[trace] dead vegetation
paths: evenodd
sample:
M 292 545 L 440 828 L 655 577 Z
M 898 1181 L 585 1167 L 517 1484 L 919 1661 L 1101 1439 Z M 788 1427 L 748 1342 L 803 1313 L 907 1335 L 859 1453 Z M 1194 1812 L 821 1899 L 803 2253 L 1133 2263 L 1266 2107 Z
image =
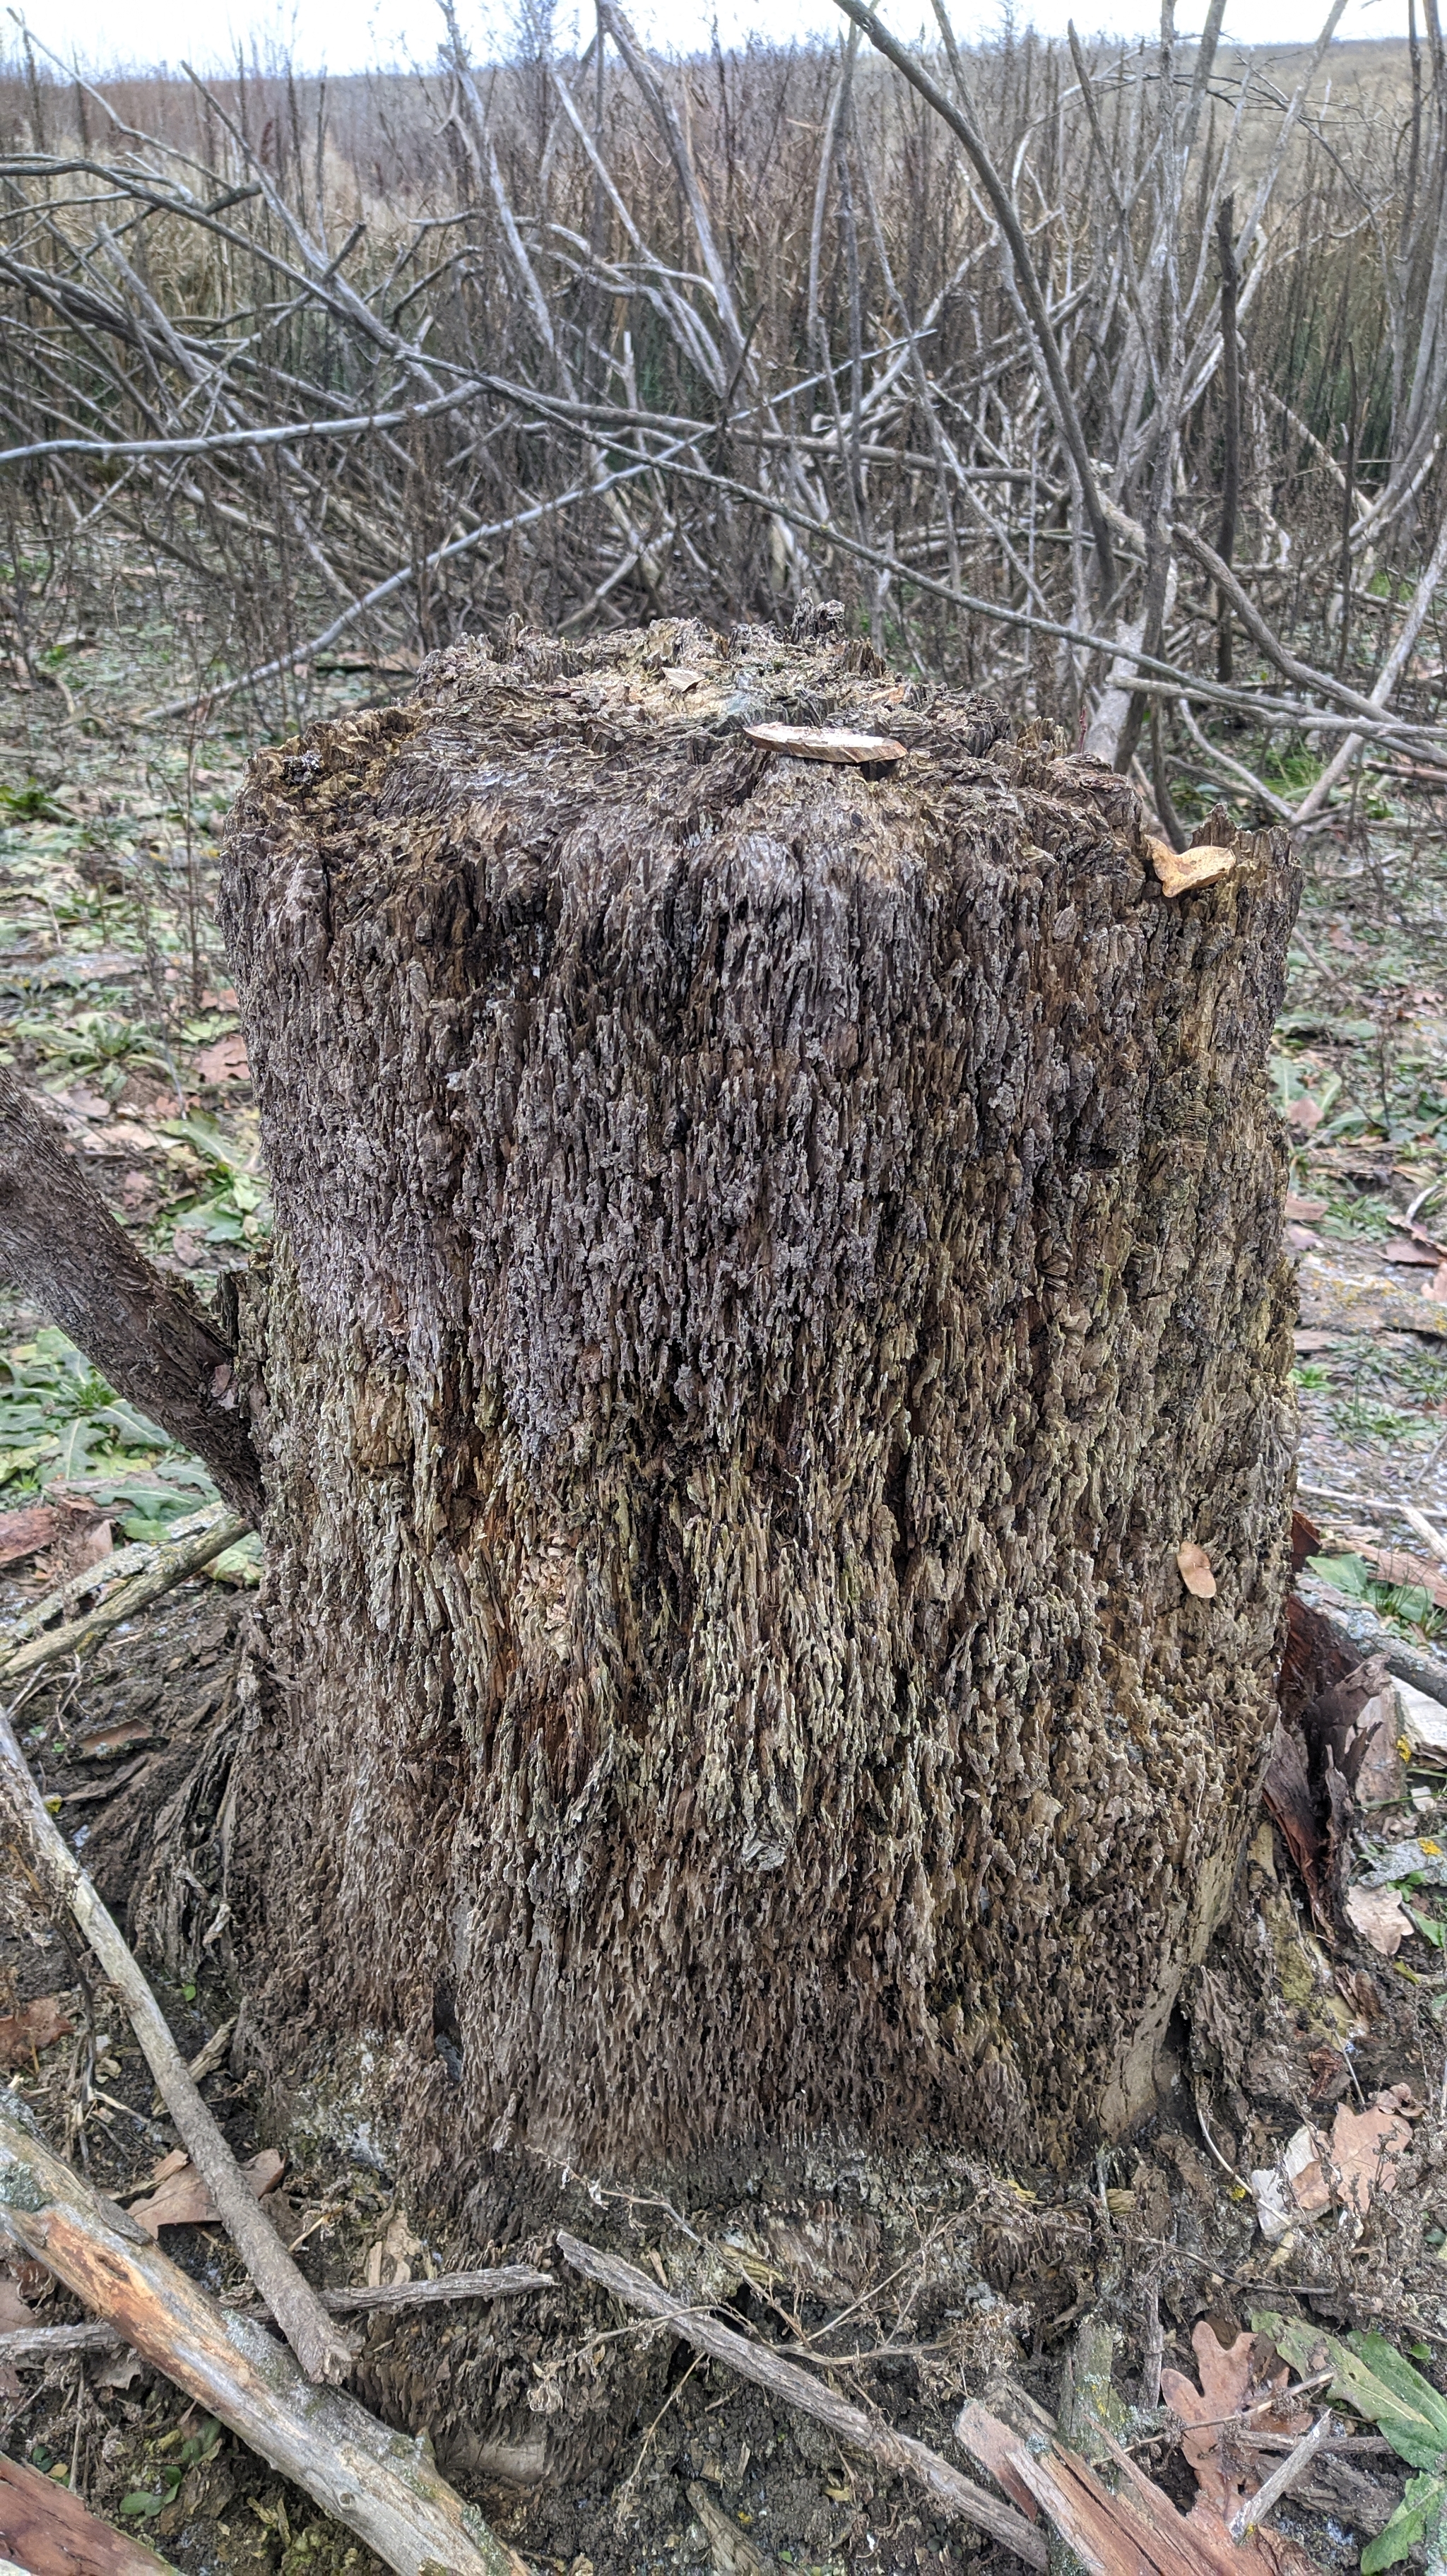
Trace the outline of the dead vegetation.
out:
M 1175 847 L 1221 793 L 1252 823 L 1315 812 L 1366 773 L 1429 786 L 1443 759 L 1439 433 L 1447 354 L 1440 216 L 1447 175 L 1447 67 L 1436 13 L 1396 60 L 1332 49 L 1333 7 L 1316 48 L 1279 62 L 1222 45 L 1214 9 L 1202 40 L 1097 53 L 1025 40 L 966 58 L 941 11 L 930 56 L 904 53 L 857 0 L 840 47 L 655 66 L 610 0 L 582 57 L 562 60 L 535 31 L 509 65 L 476 67 L 453 19 L 434 73 L 329 90 L 289 75 L 92 89 L 59 79 L 36 34 L 9 83 L 0 228 L 12 653 L 23 681 L 64 691 L 79 637 L 43 604 L 118 558 L 188 584 L 169 685 L 136 712 L 180 724 L 238 694 L 265 724 L 305 714 L 329 670 L 379 668 L 514 616 L 561 633 L 663 613 L 760 618 L 827 594 L 904 665 L 1002 689 L 1018 713 L 1047 712 L 1140 776 Z

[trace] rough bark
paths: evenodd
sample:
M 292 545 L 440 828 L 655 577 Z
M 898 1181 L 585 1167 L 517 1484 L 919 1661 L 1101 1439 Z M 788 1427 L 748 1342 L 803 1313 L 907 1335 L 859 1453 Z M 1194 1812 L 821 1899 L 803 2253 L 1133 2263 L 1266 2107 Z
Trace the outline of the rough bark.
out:
M 1147 866 L 1135 791 L 1050 735 L 1010 745 L 993 706 L 894 683 L 859 645 L 788 647 L 766 628 L 719 640 L 674 623 L 572 649 L 524 637 L 507 665 L 474 644 L 433 659 L 411 704 L 325 724 L 257 762 L 232 821 L 223 897 L 280 1224 L 271 1274 L 248 1327 L 268 1450 L 267 1687 L 249 1720 L 230 1877 L 277 2062 L 304 2054 L 308 2028 L 382 2036 L 406 2070 L 407 2119 L 463 2174 L 471 2153 L 506 2144 L 634 2165 L 732 2139 L 936 2134 L 1057 2159 L 1146 2104 L 1172 1999 L 1222 1906 L 1270 1734 L 1286 1572 L 1291 1292 L 1279 1234 L 1285 1160 L 1263 1070 L 1297 886 L 1283 843 L 1243 842 L 1232 874 L 1169 902 Z M 740 739 L 754 721 L 841 725 L 901 739 L 909 757 L 884 776 L 777 757 Z M 1192 1598 L 1175 1562 L 1187 1539 L 1208 1550 L 1217 1596 Z
M 260 1517 L 260 1472 L 246 1423 L 237 1407 L 233 1347 L 185 1289 L 167 1283 L 135 1247 L 68 1150 L 58 1126 L 29 1098 L 13 1074 L 0 1067 L 0 1268 L 66 1332 L 115 1389 L 205 1462 L 226 1500 L 252 1524 Z

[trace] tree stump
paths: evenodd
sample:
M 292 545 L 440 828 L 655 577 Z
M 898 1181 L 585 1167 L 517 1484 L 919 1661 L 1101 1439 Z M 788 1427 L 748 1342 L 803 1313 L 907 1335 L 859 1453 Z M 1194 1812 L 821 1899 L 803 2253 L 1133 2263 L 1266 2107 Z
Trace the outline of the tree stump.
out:
M 1171 2004 L 1225 1902 L 1271 1732 L 1286 1590 L 1292 1292 L 1280 1240 L 1285 1156 L 1265 1072 L 1297 885 L 1281 836 L 1240 841 L 1232 873 L 1169 901 L 1150 867 L 1134 790 L 1045 731 L 1012 744 L 993 704 L 892 681 L 868 648 L 669 623 L 575 647 L 522 636 L 505 662 L 474 642 L 433 657 L 410 704 L 324 723 L 256 762 L 230 828 L 224 903 L 279 1219 L 270 1275 L 250 1296 L 246 1361 L 268 1483 L 265 1686 L 243 1752 L 231 1886 L 277 2059 L 350 2033 L 390 2044 L 418 2156 L 518 2145 L 630 2170 L 736 2140 L 939 2138 L 1058 2161 L 1147 2107 Z M 755 721 L 851 728 L 904 744 L 894 765 L 840 766 L 755 745 Z M 1188 1541 L 1208 1555 L 1215 1598 L 1194 1597 L 1177 1565 Z

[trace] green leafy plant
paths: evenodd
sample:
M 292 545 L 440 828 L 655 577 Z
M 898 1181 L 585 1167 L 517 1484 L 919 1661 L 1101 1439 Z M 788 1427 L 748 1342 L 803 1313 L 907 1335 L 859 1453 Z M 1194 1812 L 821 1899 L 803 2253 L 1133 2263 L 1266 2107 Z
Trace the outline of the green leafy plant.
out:
M 213 1121 L 198 1115 L 161 1122 L 160 1133 L 187 1147 L 200 1158 L 209 1186 L 176 1214 L 172 1221 L 176 1231 L 199 1231 L 203 1241 L 215 1244 L 259 1242 L 270 1237 L 272 1222 L 269 1195 L 259 1168 L 259 1152 L 254 1134 L 229 1135 Z
M 122 1528 L 126 1537 L 152 1542 L 167 1535 L 171 1521 L 199 1509 L 216 1491 L 204 1469 L 125 1399 L 118 1397 L 80 1351 L 57 1328 L 49 1327 L 0 1356 L 0 1488 L 14 1488 L 14 1495 L 54 1484 L 101 1507 L 125 1506 Z
M 1436 1635 L 1443 1625 L 1443 1614 L 1422 1585 L 1388 1583 L 1376 1577 L 1361 1556 L 1351 1552 L 1336 1556 L 1316 1556 L 1306 1559 L 1307 1570 L 1338 1592 L 1371 1608 L 1381 1617 L 1412 1628 L 1429 1637 Z
M 118 2510 L 121 2515 L 138 2521 L 153 2518 L 174 2501 L 190 2468 L 211 2458 L 220 2440 L 222 2427 L 216 2419 L 208 2419 L 201 2429 L 184 2442 L 174 2459 L 165 2461 L 160 2473 L 162 2482 L 159 2490 L 134 2489 L 121 2498 Z M 175 2438 L 170 2434 L 160 2448 Z
M 1279 2351 L 1303 2377 L 1332 2368 L 1331 2402 L 1348 2406 L 1378 2428 L 1403 2460 L 1420 2473 L 1408 2483 L 1400 2506 L 1360 2557 L 1363 2576 L 1376 2576 L 1405 2558 L 1413 2547 L 1426 2542 L 1430 2568 L 1440 2563 L 1447 2547 L 1443 2513 L 1447 2505 L 1447 2399 L 1379 2333 L 1354 2331 L 1343 2341 L 1309 2324 L 1270 2313 L 1253 2315 L 1253 2331 L 1270 2336 Z
M 32 778 L 16 788 L 0 782 L 0 816 L 17 821 L 56 820 L 56 813 L 45 790 Z
M 61 1061 L 68 1077 L 75 1074 L 114 1075 L 114 1088 L 119 1090 L 128 1072 L 142 1066 L 168 1077 L 169 1068 L 150 1033 L 112 1011 L 99 1008 L 77 1010 L 67 1022 L 19 1021 L 13 1024 L 13 1034 L 49 1062 Z

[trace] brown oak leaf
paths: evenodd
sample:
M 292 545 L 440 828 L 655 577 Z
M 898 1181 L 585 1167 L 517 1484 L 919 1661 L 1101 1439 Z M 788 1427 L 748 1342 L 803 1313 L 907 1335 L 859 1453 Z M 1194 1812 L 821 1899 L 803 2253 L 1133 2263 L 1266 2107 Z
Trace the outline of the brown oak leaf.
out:
M 56 1997 L 48 1996 L 35 1999 L 13 2014 L 0 2018 L 0 2066 L 9 2069 L 27 2064 L 34 2056 L 60 2038 L 72 2033 L 74 2026 L 61 2010 Z
M 1161 2385 L 1165 2401 L 1186 2428 L 1181 2448 L 1196 2478 L 1201 2502 L 1228 2523 L 1244 2496 L 1254 2493 L 1262 2479 L 1251 2454 L 1242 2452 L 1239 2437 L 1249 2412 L 1249 2429 L 1296 2436 L 1307 2429 L 1310 2417 L 1289 2405 L 1287 2394 L 1290 2371 L 1266 2339 L 1244 2332 L 1228 2347 L 1222 2347 L 1208 2321 L 1202 2319 L 1191 2335 L 1201 2383 L 1199 2390 L 1182 2372 L 1163 2370 Z

